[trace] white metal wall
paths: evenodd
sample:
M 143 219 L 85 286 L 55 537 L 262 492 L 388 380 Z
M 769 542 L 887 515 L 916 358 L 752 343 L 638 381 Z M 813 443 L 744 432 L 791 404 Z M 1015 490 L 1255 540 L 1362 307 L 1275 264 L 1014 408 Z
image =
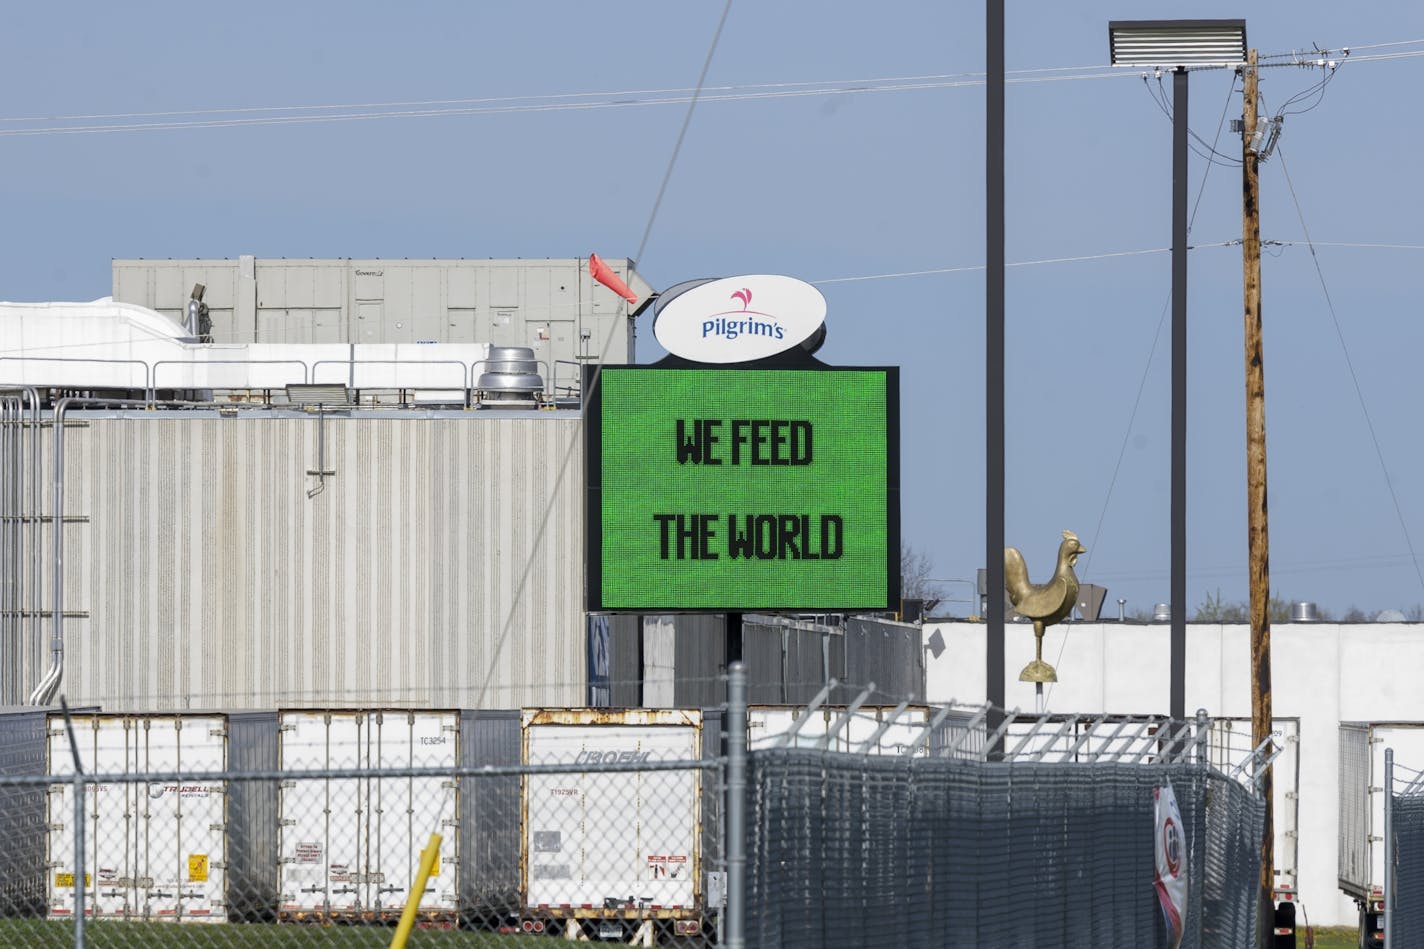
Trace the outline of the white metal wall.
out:
M 575 413 L 448 412 L 411 417 L 194 417 L 174 413 L 70 414 L 84 426 L 66 428 L 66 514 L 88 518 L 65 526 L 65 611 L 83 614 L 67 618 L 64 692 L 71 703 L 100 703 L 105 711 L 417 703 L 469 708 L 580 704 L 585 694 L 580 429 Z M 311 497 L 319 466 L 334 472 Z M 318 463 L 319 427 L 324 425 L 325 460 Z
M 1339 722 L 1422 721 L 1424 712 L 1413 671 L 1424 666 L 1424 637 L 1419 624 L 1313 624 L 1272 624 L 1273 716 L 1298 720 L 1297 868 L 1299 893 L 1313 925 L 1355 925 L 1353 902 L 1337 889 Z M 1048 711 L 1158 713 L 1169 712 L 1170 628 L 1168 624 L 1069 623 L 1048 628 L 1042 653 L 1057 669 L 1059 680 L 1046 690 Z M 1214 717 L 1250 718 L 1249 627 L 1241 625 L 1187 624 L 1186 711 L 1204 708 Z M 939 656 L 926 655 L 926 700 L 933 703 L 982 701 L 985 695 L 986 625 L 958 622 L 923 626 L 925 640 L 939 630 L 947 647 Z M 1034 684 L 1017 681 L 1018 670 L 1033 656 L 1034 638 L 1029 624 L 1010 624 L 1006 633 L 1006 706 L 1034 708 Z M 1421 769 L 1424 765 L 1400 757 L 1400 763 Z M 1278 841 L 1278 866 L 1287 858 Z

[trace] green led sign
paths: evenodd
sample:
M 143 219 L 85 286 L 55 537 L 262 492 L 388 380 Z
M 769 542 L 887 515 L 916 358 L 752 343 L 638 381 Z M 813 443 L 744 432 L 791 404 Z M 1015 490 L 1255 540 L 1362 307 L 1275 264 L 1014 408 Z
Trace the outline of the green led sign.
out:
M 586 417 L 588 609 L 595 611 L 672 612 L 879 610 L 895 607 L 899 586 L 898 370 L 894 368 L 705 368 L 605 367 L 590 392 Z

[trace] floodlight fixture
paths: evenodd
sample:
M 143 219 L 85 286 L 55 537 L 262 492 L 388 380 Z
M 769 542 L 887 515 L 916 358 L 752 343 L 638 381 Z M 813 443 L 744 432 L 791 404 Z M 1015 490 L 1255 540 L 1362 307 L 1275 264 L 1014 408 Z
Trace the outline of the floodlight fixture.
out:
M 1211 19 L 1207 20 L 1130 20 L 1109 22 L 1110 62 L 1112 66 L 1177 68 L 1200 67 L 1235 67 L 1245 63 L 1247 50 L 1245 19 Z

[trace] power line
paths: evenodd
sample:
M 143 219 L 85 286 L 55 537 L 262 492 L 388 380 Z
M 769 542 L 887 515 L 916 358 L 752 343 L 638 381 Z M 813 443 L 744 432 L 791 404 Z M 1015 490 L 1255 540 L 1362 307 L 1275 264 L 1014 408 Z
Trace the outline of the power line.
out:
M 1424 244 L 1407 244 L 1368 242 L 1335 242 L 1311 241 L 1308 246 L 1317 247 L 1329 247 L 1375 249 L 1418 250 L 1424 250 Z M 1300 246 L 1301 242 L 1295 241 L 1280 241 L 1275 243 L 1284 246 Z
M 688 103 L 688 108 L 673 147 L 671 155 L 639 245 L 635 259 L 641 262 L 652 229 L 681 149 L 704 83 L 721 36 L 731 5 L 731 0 L 727 0 L 715 31 L 705 60 L 698 78 L 698 85 Z M 606 342 L 603 355 L 606 356 L 607 346 Z M 599 362 L 600 367 L 603 362 L 602 357 Z M 612 333 L 608 339 L 611 344 Z
M 1112 474 L 1109 482 L 1093 537 L 1093 545 L 1089 549 L 1084 565 L 1084 578 L 1091 578 L 1090 568 L 1094 550 L 1100 546 L 1102 530 L 1140 406 L 1151 366 L 1166 319 L 1171 301 L 1170 293 L 1164 303 L 1149 350 Z M 1198 188 L 1198 194 L 1187 223 L 1187 233 L 1190 234 L 1214 162 L 1208 161 Z M 1225 124 L 1226 114 L 1236 87 L 1233 79 L 1213 141 L 1207 148 L 1213 154 L 1217 154 L 1216 145 L 1219 141 Z M 1071 629 L 1061 641 L 1056 663 L 1061 663 Z M 1054 683 L 1050 683 L 1045 703 L 1051 698 Z M 1240 241 L 1232 241 L 1210 246 L 1223 246 L 1240 243 Z M 1185 603 L 1178 606 L 1185 611 Z M 1195 249 L 1189 244 L 1188 250 Z
M 980 272 L 984 270 L 984 264 L 977 264 L 907 271 L 899 271 L 838 277 L 828 277 L 807 281 L 818 286 L 847 283 Z M 1008 262 L 1007 267 L 1019 268 L 1070 263 L 1081 263 L 1153 255 L 1167 253 L 1171 248 L 1159 247 L 1084 255 L 1042 258 Z M 1403 244 L 1399 243 L 1310 241 L 1308 245 L 1315 248 L 1330 247 L 1353 249 L 1424 251 L 1424 244 Z M 47 352 L 71 349 L 92 349 L 118 343 L 97 343 L 87 342 L 46 347 Z M 1237 246 L 1242 242 L 1238 239 L 1192 244 L 1188 250 L 1198 250 Z M 1307 246 L 1305 242 L 1288 240 L 1264 240 L 1262 246 L 1283 247 Z M 551 308 L 585 306 L 588 304 L 551 304 Z M 13 354 L 19 351 L 0 349 L 0 355 Z M 43 355 L 32 358 L 43 359 Z
M 1188 127 L 1188 133 L 1199 146 L 1189 146 L 1194 154 L 1210 163 L 1236 167 L 1240 167 L 1240 160 L 1217 151 L 1214 144 L 1208 145 L 1203 138 Z M 1169 102 L 1160 74 L 1157 75 L 1157 90 L 1147 83 L 1147 77 L 1144 73 L 1143 78 L 1145 87 L 1165 116 L 1171 121 L 1173 116 L 1173 110 Z M 1237 86 L 1234 78 L 1231 87 L 1228 91 L 1226 105 L 1223 112 L 1223 117 Z M 1217 141 L 1220 136 L 1220 123 L 1218 124 Z M 1201 199 L 1200 193 L 1196 202 L 1198 206 Z
M 847 283 L 982 272 L 985 265 L 976 264 L 908 271 L 899 271 L 838 277 L 828 277 L 807 281 L 817 286 Z M 1160 247 L 1082 255 L 1042 258 L 1008 262 L 1006 267 L 1019 268 L 1118 259 L 1167 253 L 1171 248 Z M 1424 251 L 1424 244 L 1403 244 L 1399 243 L 1310 241 L 1308 246 L 1316 248 L 1329 247 L 1353 249 Z M 99 343 L 91 342 L 46 346 L 46 352 L 79 349 L 94 349 L 119 343 Z M 1239 246 L 1240 238 L 1231 240 L 1191 244 L 1188 250 L 1198 250 Z M 1287 240 L 1264 240 L 1262 246 L 1283 247 L 1307 246 L 1306 242 Z M 551 304 L 551 308 L 585 306 L 588 304 Z M 13 355 L 20 351 L 12 349 L 0 349 L 0 356 Z
M 589 100 L 590 94 L 563 94 L 540 97 L 522 96 L 482 100 L 431 100 L 409 103 L 385 103 L 336 106 L 285 106 L 192 110 L 177 112 L 138 113 L 50 118 L 0 118 L 0 123 L 14 124 L 41 121 L 51 123 L 95 119 L 155 118 L 161 121 L 136 122 L 118 121 L 81 125 L 56 124 L 0 129 L 0 137 L 15 137 L 319 124 L 404 118 L 424 118 L 522 114 L 635 108 L 709 102 L 750 101 L 870 93 L 923 91 L 983 86 L 984 80 L 971 74 L 950 74 L 944 78 L 898 80 L 890 79 L 733 87 L 720 95 L 692 94 L 684 90 L 636 92 L 613 95 L 618 97 Z M 1028 76 L 1011 81 L 1017 83 L 1039 83 L 1086 79 L 1119 78 L 1124 74 L 1100 71 L 1062 76 Z M 197 120 L 184 116 L 230 116 Z M 269 114 L 301 111 L 307 114 Z
M 530 94 L 497 97 L 455 98 L 327 104 L 215 107 L 199 109 L 135 112 L 0 117 L 0 123 L 82 121 L 136 118 L 166 118 L 272 112 L 402 108 L 549 101 L 567 99 L 621 99 L 633 96 L 684 96 L 698 90 L 704 98 L 710 93 L 734 93 L 761 90 L 809 90 L 825 86 L 831 91 L 857 91 L 864 85 L 940 83 L 950 80 L 957 84 L 969 79 L 969 85 L 983 85 L 984 72 L 960 72 L 888 77 L 868 77 L 828 80 L 812 80 L 771 83 L 746 83 L 696 87 L 676 87 L 624 90 L 604 90 L 564 93 Z M 1083 73 L 1084 76 L 1046 77 L 1040 81 L 1122 75 L 1120 72 L 1105 72 L 1101 65 L 1023 68 L 1009 71 L 1010 75 L 1031 76 L 1047 73 Z
M 482 700 L 497 667 L 497 660 L 509 638 L 525 587 L 534 568 L 536 554 L 543 541 L 555 507 L 555 501 L 565 482 L 575 448 L 581 443 L 585 418 L 581 412 L 575 435 L 564 452 L 550 499 L 546 505 L 518 582 L 512 596 L 506 619 L 491 655 L 487 658 L 488 668 L 477 695 Z M 670 155 L 667 168 L 647 223 L 639 249 L 639 258 L 644 251 L 666 187 L 671 177 L 698 99 L 701 87 L 707 76 L 733 1 L 727 0 L 715 30 L 685 118 Z M 615 333 L 609 333 L 592 373 L 589 389 L 596 386 Z
M 1337 314 L 1303 215 L 1303 211 L 1289 174 L 1284 152 L 1280 150 L 1281 167 L 1300 222 L 1317 276 L 1345 361 L 1347 370 L 1356 393 L 1377 458 L 1421 588 L 1424 588 L 1424 573 L 1421 569 L 1386 461 L 1356 373 L 1349 352 Z
M 830 278 L 808 281 L 817 286 L 840 283 L 984 271 L 986 265 L 979 264 L 943 268 Z M 1166 253 L 1171 248 L 1151 248 L 1131 251 L 1107 252 L 1098 254 L 1037 259 L 1007 263 L 1006 267 L 1023 267 L 1067 263 L 1074 263 Z M 1190 245 L 1189 250 L 1231 246 L 1241 243 L 1237 240 Z
M 694 90 L 674 87 L 645 89 L 516 95 L 501 97 L 442 98 L 327 104 L 210 107 L 198 109 L 18 116 L 0 116 L 0 124 L 49 123 L 26 128 L 0 129 L 0 135 L 43 135 L 238 127 L 388 119 L 585 110 L 687 104 Z M 724 102 L 822 95 L 846 95 L 864 92 L 899 92 L 983 86 L 985 80 L 982 71 L 906 76 L 723 85 L 699 88 L 701 102 Z M 1424 39 L 1419 39 L 1262 55 L 1261 60 L 1288 60 L 1264 64 L 1272 66 L 1323 66 L 1424 57 L 1424 49 L 1358 55 L 1358 51 L 1424 45 Z M 1077 66 L 1037 67 L 1010 70 L 1008 83 L 1019 84 L 1122 78 L 1133 75 L 1131 71 L 1093 64 Z M 100 122 L 88 125 L 55 124 L 74 122 Z M 135 119 L 158 119 L 153 122 L 124 121 Z
M 1359 50 L 1389 48 L 1416 45 L 1424 45 L 1424 38 L 1410 40 L 1394 41 L 1370 44 L 1351 44 L 1332 49 L 1316 47 L 1309 51 L 1293 50 L 1287 53 L 1261 54 L 1257 59 L 1276 59 L 1291 58 L 1298 59 L 1310 56 L 1318 57 L 1335 55 L 1348 56 Z
M 1279 574 L 1304 574 L 1322 571 L 1365 570 L 1377 571 L 1382 568 L 1405 566 L 1414 559 L 1409 553 L 1389 555 L 1372 555 L 1324 560 L 1288 561 L 1272 559 L 1271 572 L 1273 577 Z M 1189 574 L 1194 580 L 1211 579 L 1229 579 L 1240 576 L 1248 566 L 1244 562 L 1191 567 Z M 1105 582 L 1130 582 L 1161 581 L 1169 576 L 1169 572 L 1161 570 L 1128 570 L 1096 574 L 1094 579 Z
M 140 112 L 0 117 L 0 123 L 80 121 L 129 118 L 165 118 L 270 112 L 398 108 L 488 104 L 570 99 L 619 99 L 635 96 L 688 95 L 699 87 L 669 87 L 631 90 L 602 90 L 565 93 L 531 94 L 496 97 L 456 98 L 328 104 L 221 107 L 197 109 Z M 984 73 L 964 72 L 908 76 L 799 81 L 772 83 L 747 83 L 700 87 L 701 94 L 824 87 L 842 87 L 853 90 L 860 85 L 939 82 L 947 80 L 971 80 L 982 77 Z M 1083 66 L 1079 67 L 1043 67 L 1010 71 L 1017 74 L 1095 70 L 1102 67 Z

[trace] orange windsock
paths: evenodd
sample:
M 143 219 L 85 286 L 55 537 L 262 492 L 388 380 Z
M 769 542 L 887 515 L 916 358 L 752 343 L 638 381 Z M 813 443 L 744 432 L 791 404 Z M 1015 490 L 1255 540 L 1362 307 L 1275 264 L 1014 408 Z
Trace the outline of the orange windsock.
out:
M 620 279 L 614 271 L 595 254 L 591 254 L 589 260 L 589 272 L 592 277 L 625 299 L 631 304 L 636 302 L 638 298 L 631 290 L 624 281 Z

